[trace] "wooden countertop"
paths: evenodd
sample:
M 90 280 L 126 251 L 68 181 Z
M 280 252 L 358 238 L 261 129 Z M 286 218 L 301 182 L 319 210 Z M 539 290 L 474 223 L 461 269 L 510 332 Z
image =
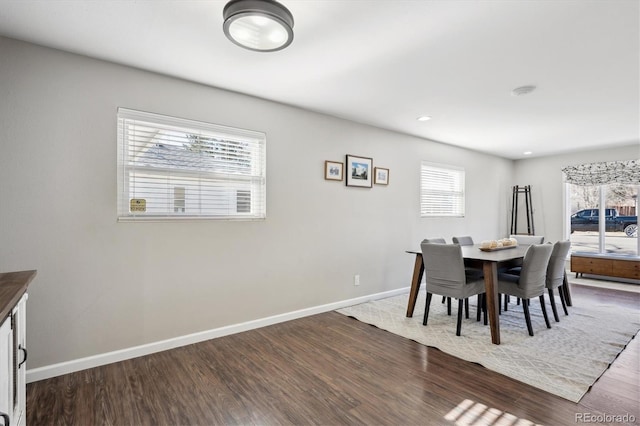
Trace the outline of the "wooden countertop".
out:
M 4 321 L 4 320 L 15 306 L 26 291 L 29 284 L 35 276 L 38 271 L 32 270 L 28 271 L 24 271 L 4 273 L 0 273 L 0 322 Z

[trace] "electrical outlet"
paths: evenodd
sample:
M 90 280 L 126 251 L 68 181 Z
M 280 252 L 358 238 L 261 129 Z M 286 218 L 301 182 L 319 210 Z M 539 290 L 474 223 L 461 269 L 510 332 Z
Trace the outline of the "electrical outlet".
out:
M 359 286 L 360 284 L 360 275 L 356 274 L 355 276 L 354 274 L 354 286 Z

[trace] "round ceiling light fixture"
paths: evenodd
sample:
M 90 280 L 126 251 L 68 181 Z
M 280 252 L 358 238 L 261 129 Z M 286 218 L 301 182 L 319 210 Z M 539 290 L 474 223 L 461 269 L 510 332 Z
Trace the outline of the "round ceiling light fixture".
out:
M 293 30 L 294 22 L 293 17 L 289 10 L 278 2 L 271 0 L 232 0 L 224 6 L 223 15 L 224 19 L 223 30 L 228 39 L 237 45 L 250 50 L 262 52 L 272 52 L 286 48 L 293 40 Z

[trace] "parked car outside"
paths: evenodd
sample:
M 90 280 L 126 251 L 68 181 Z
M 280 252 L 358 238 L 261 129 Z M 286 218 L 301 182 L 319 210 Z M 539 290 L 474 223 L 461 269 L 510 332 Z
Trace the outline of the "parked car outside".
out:
M 623 232 L 629 237 L 637 237 L 637 216 L 619 216 L 617 209 L 605 209 L 605 232 Z M 578 231 L 599 231 L 599 209 L 584 209 L 574 213 L 571 217 L 571 232 Z

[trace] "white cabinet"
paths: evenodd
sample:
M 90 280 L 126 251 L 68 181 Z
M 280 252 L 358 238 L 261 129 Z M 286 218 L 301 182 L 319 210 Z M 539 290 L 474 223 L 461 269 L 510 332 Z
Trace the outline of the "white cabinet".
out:
M 0 424 L 3 426 L 26 425 L 26 337 L 25 328 L 27 296 L 26 292 L 12 310 L 10 314 L 0 325 Z
M 13 340 L 12 319 L 10 315 L 0 326 L 0 416 L 0 420 L 4 426 L 12 424 L 11 420 L 13 416 L 13 352 Z
M 16 306 L 13 311 L 14 356 L 14 380 L 15 384 L 14 391 L 14 409 L 12 425 L 22 426 L 26 425 L 26 363 L 27 359 L 26 338 L 26 302 L 29 295 L 25 293 Z
M 36 275 L 36 270 L 0 273 L 0 426 L 26 426 L 26 362 L 27 358 L 26 341 L 26 313 L 27 287 Z

